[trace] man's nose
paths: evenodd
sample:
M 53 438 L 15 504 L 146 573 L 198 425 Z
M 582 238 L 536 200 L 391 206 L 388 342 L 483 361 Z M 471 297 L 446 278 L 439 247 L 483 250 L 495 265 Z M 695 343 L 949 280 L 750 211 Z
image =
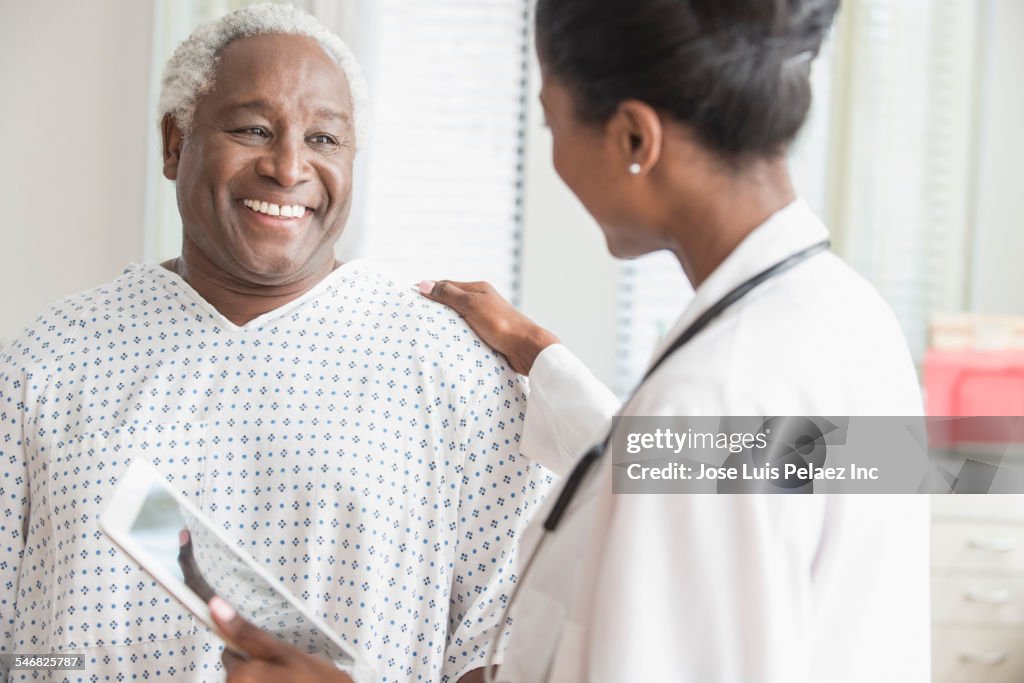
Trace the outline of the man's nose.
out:
M 261 175 L 274 180 L 283 187 L 291 187 L 309 179 L 312 172 L 307 159 L 308 149 L 303 139 L 296 139 L 290 136 L 279 136 L 266 149 L 265 153 L 258 160 L 256 170 Z

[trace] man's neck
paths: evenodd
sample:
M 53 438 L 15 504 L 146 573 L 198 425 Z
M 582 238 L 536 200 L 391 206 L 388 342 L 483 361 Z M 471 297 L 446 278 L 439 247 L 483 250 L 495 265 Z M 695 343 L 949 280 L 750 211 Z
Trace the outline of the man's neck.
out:
M 306 275 L 282 284 L 255 284 L 230 275 L 215 267 L 209 259 L 193 250 L 184 247 L 182 256 L 162 263 L 163 267 L 178 274 L 206 301 L 227 319 L 237 326 L 241 326 L 300 297 L 321 281 L 341 264 L 332 258 Z

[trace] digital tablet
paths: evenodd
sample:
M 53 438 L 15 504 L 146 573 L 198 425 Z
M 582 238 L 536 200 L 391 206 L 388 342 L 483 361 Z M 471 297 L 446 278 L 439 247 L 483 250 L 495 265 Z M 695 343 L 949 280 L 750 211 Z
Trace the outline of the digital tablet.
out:
M 234 650 L 244 653 L 244 649 L 233 644 L 219 631 L 211 617 L 207 602 L 215 594 L 230 603 L 242 617 L 282 640 L 310 653 L 325 656 L 341 668 L 350 671 L 363 670 L 363 663 L 356 653 L 247 554 L 243 552 L 165 479 L 158 469 L 146 459 L 137 458 L 128 466 L 100 518 L 100 527 L 118 547 L 134 560 L 187 609 Z

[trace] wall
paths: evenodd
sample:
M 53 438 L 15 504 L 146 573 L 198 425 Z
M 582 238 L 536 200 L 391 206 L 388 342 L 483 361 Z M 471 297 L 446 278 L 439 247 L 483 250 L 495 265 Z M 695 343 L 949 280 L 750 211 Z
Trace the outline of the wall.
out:
M 5 93 L 0 115 L 5 163 L 0 168 L 0 201 L 4 208 L 0 229 L 0 289 L 0 342 L 11 339 L 47 304 L 66 295 L 113 279 L 127 263 L 142 259 L 147 126 L 151 125 L 147 109 L 153 3 L 98 0 L 83 3 L 58 0 L 4 1 L 0 9 L 0 92 Z

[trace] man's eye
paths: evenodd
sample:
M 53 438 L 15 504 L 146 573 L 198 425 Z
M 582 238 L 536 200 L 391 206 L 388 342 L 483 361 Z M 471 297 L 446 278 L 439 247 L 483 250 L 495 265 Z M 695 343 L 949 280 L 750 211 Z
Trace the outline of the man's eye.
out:
M 254 136 L 259 137 L 269 137 L 269 134 L 267 130 L 261 127 L 245 127 L 247 128 L 238 129 L 234 131 L 237 134 Z
M 310 137 L 309 139 L 312 143 L 320 145 L 337 145 L 338 143 L 336 139 L 332 136 L 325 134 L 317 134 Z

